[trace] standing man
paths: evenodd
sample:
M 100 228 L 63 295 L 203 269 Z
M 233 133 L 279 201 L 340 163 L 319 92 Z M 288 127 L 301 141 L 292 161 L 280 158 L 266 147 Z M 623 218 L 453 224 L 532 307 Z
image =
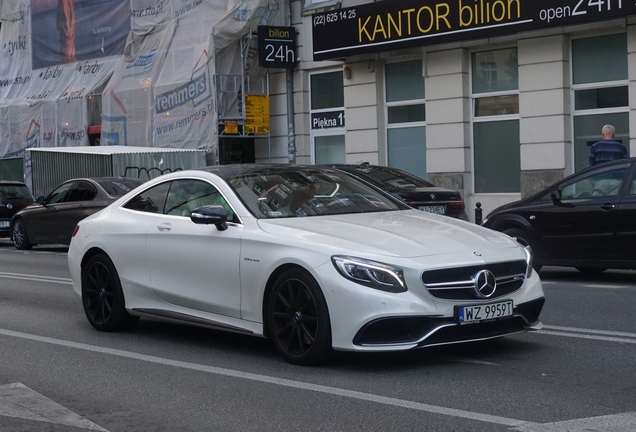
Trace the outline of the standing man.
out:
M 628 157 L 628 153 L 626 147 L 622 144 L 614 140 L 615 136 L 615 128 L 611 125 L 605 125 L 602 129 L 602 140 L 592 145 L 590 149 L 588 164 L 590 166 L 597 165 L 597 164 L 613 160 Z

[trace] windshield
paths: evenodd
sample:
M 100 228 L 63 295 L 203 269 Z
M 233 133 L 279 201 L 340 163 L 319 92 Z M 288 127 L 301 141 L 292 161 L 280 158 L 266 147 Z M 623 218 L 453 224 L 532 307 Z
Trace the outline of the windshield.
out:
M 302 169 L 284 169 L 242 174 L 232 178 L 228 182 L 243 202 L 257 218 L 273 218 L 330 215 L 400 210 L 404 207 L 373 189 L 343 173 L 334 170 L 302 167 Z

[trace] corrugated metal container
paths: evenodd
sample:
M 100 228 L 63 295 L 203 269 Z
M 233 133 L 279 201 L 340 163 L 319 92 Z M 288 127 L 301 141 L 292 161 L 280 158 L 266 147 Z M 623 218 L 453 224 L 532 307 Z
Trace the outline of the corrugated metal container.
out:
M 88 147 L 75 147 L 35 148 L 27 149 L 27 159 L 25 163 L 25 182 L 29 185 L 34 196 L 45 196 L 62 182 L 71 178 L 107 176 L 121 176 L 137 178 L 147 180 L 169 172 L 201 167 L 206 166 L 206 150 L 199 150 L 160 148 L 117 146 L 100 146 Z

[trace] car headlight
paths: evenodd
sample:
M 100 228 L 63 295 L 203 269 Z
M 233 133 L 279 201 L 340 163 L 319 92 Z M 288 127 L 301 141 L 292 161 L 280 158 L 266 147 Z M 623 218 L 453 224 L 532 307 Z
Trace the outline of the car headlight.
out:
M 526 276 L 525 274 L 526 279 L 530 278 L 532 274 L 533 270 L 533 253 L 531 247 L 528 245 L 524 245 L 520 243 L 521 247 L 522 247 L 526 254 L 526 259 L 527 265 Z
M 355 257 L 336 255 L 331 258 L 335 267 L 342 276 L 352 281 L 371 288 L 394 293 L 406 292 L 407 290 L 402 269 L 381 263 Z

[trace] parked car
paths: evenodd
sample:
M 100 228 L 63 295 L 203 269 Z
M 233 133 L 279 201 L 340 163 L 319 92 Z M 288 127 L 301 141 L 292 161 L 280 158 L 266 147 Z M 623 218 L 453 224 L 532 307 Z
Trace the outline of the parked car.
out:
M 539 278 L 532 268 L 530 251 L 504 234 L 452 218 L 441 218 L 414 209 L 338 169 L 313 166 L 271 165 L 224 165 L 172 173 L 153 179 L 100 212 L 78 222 L 67 255 L 75 293 L 81 296 L 88 322 L 99 331 L 113 331 L 131 328 L 142 317 L 185 323 L 269 338 L 284 358 L 295 364 L 314 364 L 324 360 L 332 349 L 350 351 L 400 351 L 436 345 L 482 340 L 540 328 L 539 315 L 545 299 Z
M 11 220 L 11 236 L 14 246 L 21 250 L 27 250 L 38 244 L 69 244 L 73 230 L 78 221 L 102 209 L 120 197 L 143 183 L 140 179 L 117 177 L 101 177 L 99 178 L 79 178 L 65 181 L 45 197 L 38 197 L 36 202 L 16 213 Z
M 10 237 L 10 221 L 14 214 L 35 201 L 28 188 L 24 183 L 16 181 L 0 180 L 0 238 Z
M 533 251 L 536 266 L 548 265 L 574 267 L 583 272 L 601 272 L 609 268 L 636 269 L 636 158 L 628 158 L 605 163 L 585 169 L 573 174 L 528 198 L 502 206 L 488 214 L 482 225 L 505 233 L 529 245 Z
M 423 179 L 396 168 L 372 165 L 364 163 L 359 165 L 338 164 L 332 166 L 355 176 L 389 193 L 405 202 L 408 206 L 427 212 L 455 217 L 464 220 L 468 220 L 463 199 L 459 191 L 439 187 Z

